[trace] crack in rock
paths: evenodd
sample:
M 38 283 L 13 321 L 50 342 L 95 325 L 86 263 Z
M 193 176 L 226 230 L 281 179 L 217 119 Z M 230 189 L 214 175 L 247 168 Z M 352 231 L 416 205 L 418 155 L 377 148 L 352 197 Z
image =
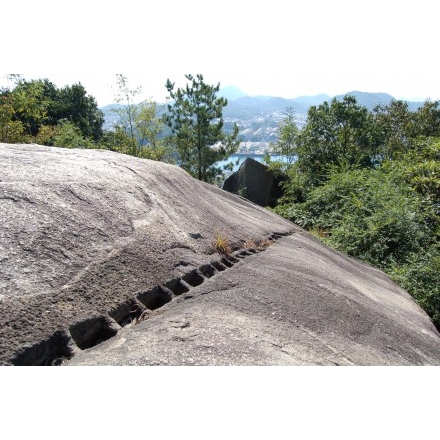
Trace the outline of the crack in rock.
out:
M 78 321 L 70 325 L 68 329 L 59 330 L 47 339 L 27 348 L 17 355 L 12 362 L 13 365 L 46 365 L 59 366 L 75 356 L 77 352 L 94 347 L 114 337 L 124 327 L 138 324 L 149 317 L 153 311 L 160 309 L 175 298 L 183 295 L 184 300 L 194 298 L 190 293 L 191 289 L 204 283 L 208 279 L 231 268 L 242 260 L 266 249 L 267 245 L 259 249 L 240 249 L 229 255 L 223 255 L 220 260 L 205 264 L 194 270 L 185 273 L 182 277 L 169 280 L 114 306 L 106 315 L 91 317 Z M 183 318 L 178 320 L 169 321 L 172 328 L 185 329 L 191 327 L 188 319 Z M 285 236 L 290 235 L 294 232 L 281 234 L 276 232 L 270 235 L 268 245 Z M 181 337 L 182 341 L 188 340 Z M 212 293 L 212 290 L 205 293 Z

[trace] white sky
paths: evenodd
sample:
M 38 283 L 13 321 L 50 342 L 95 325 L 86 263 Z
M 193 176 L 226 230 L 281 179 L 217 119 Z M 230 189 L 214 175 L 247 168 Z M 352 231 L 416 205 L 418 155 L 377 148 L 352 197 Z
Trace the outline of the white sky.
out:
M 58 1 L 38 0 L 28 3 L 2 6 L 4 20 L 0 29 L 2 51 L 0 68 L 2 72 L 22 72 L 26 79 L 47 78 L 59 86 L 81 82 L 101 107 L 114 101 L 111 87 L 115 82 L 115 72 L 124 73 L 132 86 L 142 85 L 145 97 L 164 99 L 166 94 L 165 84 L 167 77 L 179 84 L 184 80 L 183 72 L 202 73 L 209 84 L 220 82 L 222 86 L 234 85 L 250 95 L 272 95 L 290 98 L 321 93 L 333 95 L 355 90 L 388 93 L 399 99 L 419 100 L 440 98 L 440 58 L 438 54 L 438 23 L 435 2 L 429 0 L 407 1 L 371 0 L 367 1 L 281 0 L 261 1 L 224 0 L 217 3 L 195 0 L 161 2 L 155 5 L 127 0 L 120 2 L 66 1 L 63 8 Z

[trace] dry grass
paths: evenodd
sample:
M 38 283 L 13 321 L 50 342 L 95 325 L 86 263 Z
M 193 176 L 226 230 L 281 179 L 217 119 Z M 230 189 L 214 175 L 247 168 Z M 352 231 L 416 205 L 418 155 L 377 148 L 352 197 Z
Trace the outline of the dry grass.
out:
M 267 248 L 269 246 L 273 244 L 273 241 L 267 238 L 265 238 L 258 242 L 258 246 L 257 249 L 259 250 L 263 250 Z
M 227 257 L 231 256 L 232 252 L 232 249 L 229 238 L 226 234 L 216 233 L 215 232 L 215 237 L 212 243 L 212 245 L 216 252 L 217 252 Z
M 247 249 L 253 249 L 257 250 L 258 249 L 258 245 L 257 244 L 253 238 L 247 238 L 245 242 L 244 243 L 243 247 Z
M 228 257 L 232 256 L 233 248 L 229 238 L 227 234 L 223 233 L 215 233 L 215 237 L 212 242 L 213 251 Z M 252 249 L 258 251 L 262 251 L 275 242 L 269 238 L 257 239 L 250 237 L 243 242 L 242 249 Z
M 273 244 L 273 241 L 267 238 L 261 239 L 247 238 L 243 245 L 244 249 L 251 249 L 258 250 L 260 251 L 265 249 L 272 244 Z

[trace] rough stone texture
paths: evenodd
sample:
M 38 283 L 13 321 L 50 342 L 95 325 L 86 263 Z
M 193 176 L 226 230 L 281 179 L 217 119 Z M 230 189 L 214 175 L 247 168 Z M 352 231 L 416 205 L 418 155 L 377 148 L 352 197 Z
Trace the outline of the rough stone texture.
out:
M 409 295 L 380 271 L 331 250 L 302 232 L 280 239 L 261 253 L 250 255 L 236 263 L 233 267 L 218 273 L 166 305 L 135 326 L 123 329 L 113 338 L 74 357 L 67 365 L 440 365 L 440 336 L 427 316 L 414 302 Z
M 440 364 L 440 337 L 428 317 L 407 294 L 381 272 L 327 248 L 298 227 L 255 205 L 215 187 L 195 180 L 178 167 L 103 151 L 57 149 L 32 145 L 0 145 L 0 364 L 31 365 L 53 364 L 82 365 L 403 365 Z M 225 259 L 212 251 L 212 240 L 217 232 L 228 235 L 237 249 L 235 257 Z M 276 241 L 262 252 L 239 250 L 248 237 L 256 239 L 271 237 Z
M 178 167 L 105 151 L 60 149 L 33 145 L 0 145 L 0 363 L 51 363 L 51 347 L 62 346 L 55 349 L 54 358 L 71 352 L 70 335 L 82 329 L 80 322 L 93 319 L 95 334 L 87 336 L 90 340 L 78 343 L 88 345 L 115 332 L 111 324 L 101 318 L 134 296 L 219 258 L 212 250 L 212 241 L 217 233 L 227 234 L 236 248 L 249 237 L 258 238 L 268 237 L 275 232 L 289 233 L 296 228 L 290 223 L 213 186 L 195 180 Z
M 234 194 L 238 194 L 262 207 L 271 206 L 274 200 L 281 196 L 280 183 L 280 179 L 275 178 L 273 172 L 265 165 L 251 158 L 247 158 L 236 172 L 232 173 L 224 182 L 223 189 Z

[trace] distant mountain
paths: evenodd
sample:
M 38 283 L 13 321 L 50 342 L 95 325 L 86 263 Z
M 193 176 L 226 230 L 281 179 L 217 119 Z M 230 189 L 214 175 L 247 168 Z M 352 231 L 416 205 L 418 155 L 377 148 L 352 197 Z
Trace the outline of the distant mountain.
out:
M 228 106 L 224 110 L 224 114 L 229 113 L 231 114 L 237 111 L 242 111 L 249 112 L 250 115 L 257 115 L 263 113 L 284 113 L 287 107 L 293 107 L 296 112 L 301 114 L 307 112 L 309 105 L 298 102 L 292 99 L 288 99 L 279 97 L 265 96 L 257 96 L 255 97 L 245 96 L 230 102 Z M 232 107 L 227 109 L 230 105 Z
M 384 93 L 372 93 L 356 91 L 352 91 L 341 95 L 336 96 L 333 98 L 341 102 L 345 96 L 350 95 L 356 98 L 357 103 L 365 107 L 371 111 L 377 105 L 390 105 L 391 101 L 395 99 L 394 97 L 388 94 Z
M 389 94 L 383 93 L 372 93 L 356 91 L 352 91 L 342 95 L 338 95 L 333 98 L 338 100 L 342 100 L 344 96 L 351 95 L 355 97 L 358 104 L 364 106 L 371 111 L 377 104 L 384 105 L 389 105 L 395 98 Z M 410 111 L 417 111 L 419 107 L 423 106 L 425 102 L 416 102 L 403 100 L 407 102 Z
M 302 96 L 292 99 L 296 102 L 297 102 L 311 106 L 316 106 L 320 105 L 325 101 L 330 101 L 331 99 L 330 95 L 324 94 L 318 94 L 320 95 L 310 96 Z
M 219 91 L 218 95 L 227 99 L 228 100 L 234 100 L 243 97 L 247 96 L 248 95 L 236 87 L 231 85 L 232 86 L 227 86 L 219 90 Z
M 124 107 L 124 105 L 120 104 L 111 104 L 104 106 L 99 109 L 105 113 L 111 112 L 115 109 L 120 109 Z
M 301 96 L 291 99 L 272 96 L 249 96 L 234 86 L 229 86 L 220 90 L 219 94 L 228 99 L 228 105 L 223 109 L 224 127 L 227 132 L 231 132 L 235 122 L 239 125 L 241 139 L 252 142 L 272 142 L 276 140 L 277 134 L 277 127 L 287 108 L 292 107 L 295 113 L 297 126 L 302 127 L 306 122 L 308 110 L 312 106 L 319 106 L 325 101 L 330 103 L 333 99 L 342 100 L 344 96 L 351 95 L 355 97 L 358 104 L 366 107 L 371 111 L 377 104 L 388 105 L 395 97 L 385 93 L 372 93 L 353 91 L 333 97 L 323 94 L 312 96 Z M 120 117 L 112 109 L 119 106 L 114 104 L 102 108 L 105 114 L 106 121 L 104 129 L 111 129 Z M 410 110 L 416 111 L 424 102 L 407 102 Z
M 321 94 L 313 96 L 300 96 L 292 99 L 270 96 L 243 96 L 234 100 L 230 100 L 228 106 L 224 110 L 224 117 L 232 119 L 245 119 L 249 120 L 258 117 L 269 114 L 279 116 L 283 114 L 288 107 L 292 107 L 300 120 L 304 120 L 310 106 L 319 106 L 325 101 L 330 102 L 334 99 L 341 101 L 345 96 L 350 95 L 355 97 L 358 104 L 364 106 L 371 111 L 377 105 L 389 105 L 391 101 L 396 98 L 386 93 L 372 93 L 356 91 L 352 91 L 347 93 L 331 97 L 325 94 Z M 415 112 L 424 102 L 408 102 L 409 109 Z

